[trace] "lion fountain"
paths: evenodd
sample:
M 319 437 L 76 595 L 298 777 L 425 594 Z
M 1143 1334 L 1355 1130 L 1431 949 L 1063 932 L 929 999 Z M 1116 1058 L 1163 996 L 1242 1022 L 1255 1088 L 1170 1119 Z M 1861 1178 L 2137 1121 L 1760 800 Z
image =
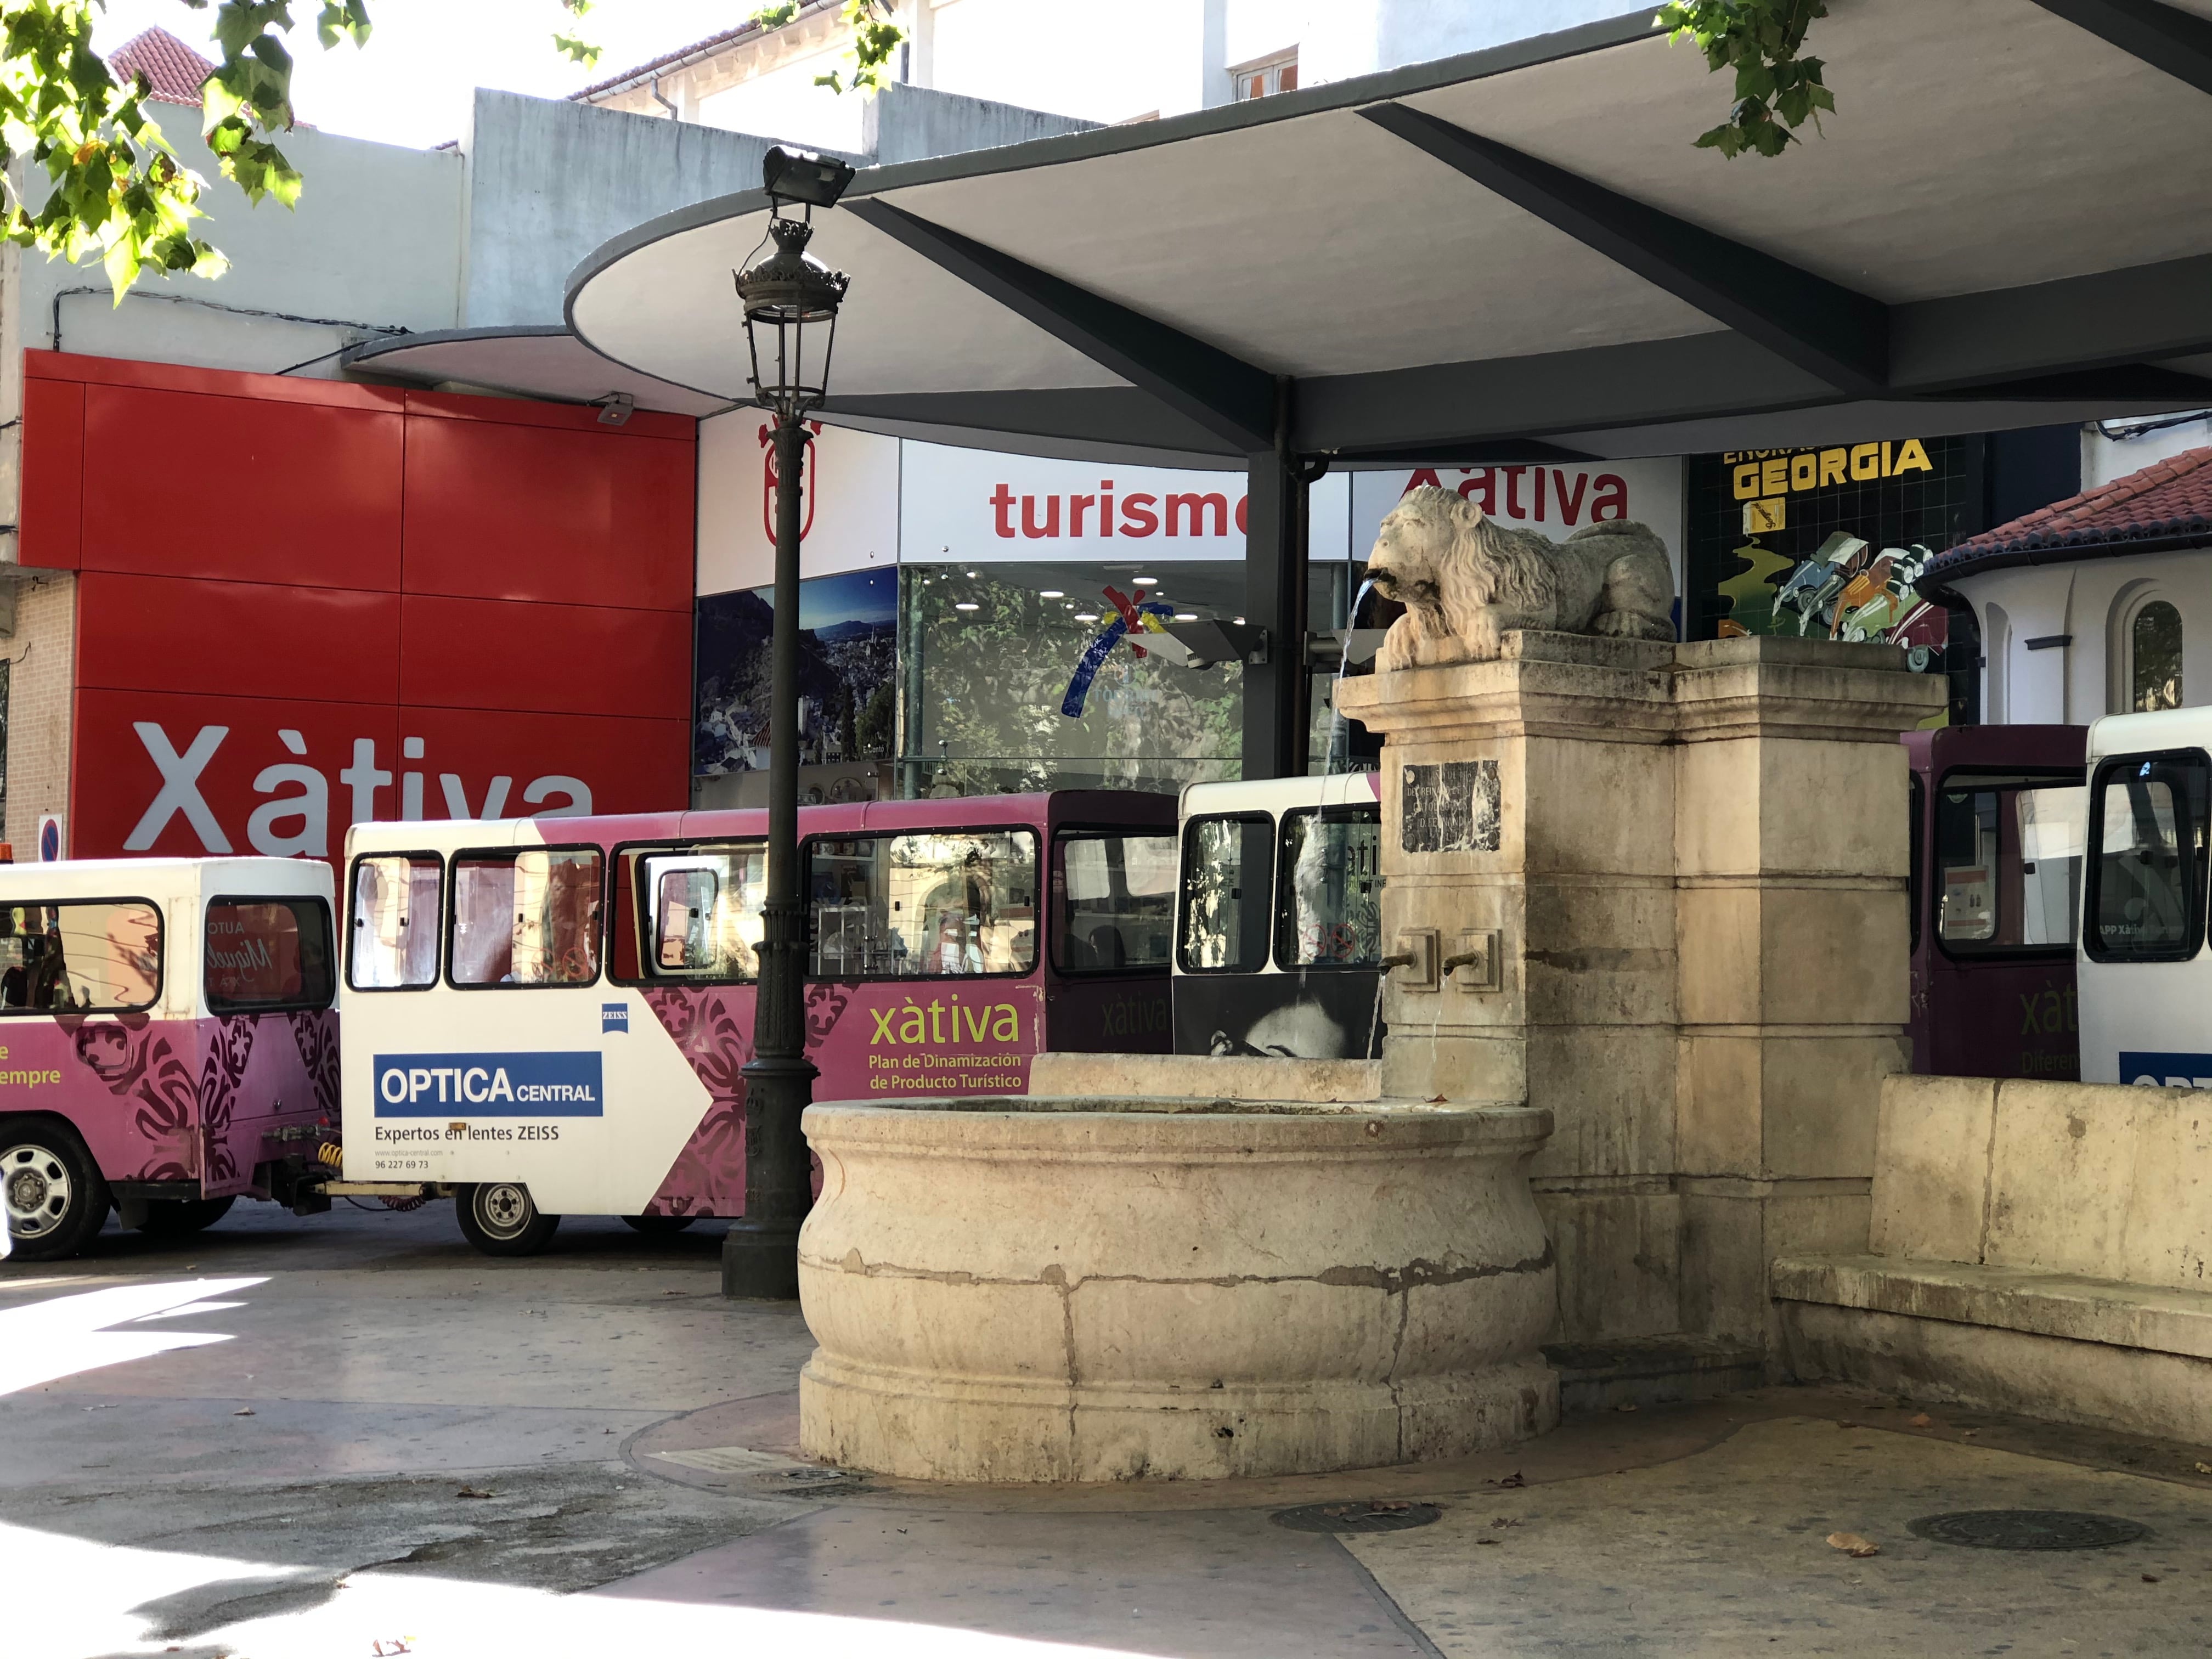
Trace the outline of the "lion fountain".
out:
M 1377 592 L 1406 605 L 1406 614 L 1391 626 L 1376 660 L 1378 672 L 1495 659 L 1503 633 L 1524 629 L 1672 641 L 1675 633 L 1670 613 L 1674 586 L 1669 557 L 1658 535 L 1642 524 L 1618 520 L 1590 525 L 1559 544 L 1539 532 L 1502 527 L 1467 499 L 1441 487 L 1425 485 L 1411 490 L 1383 520 L 1366 571 Z

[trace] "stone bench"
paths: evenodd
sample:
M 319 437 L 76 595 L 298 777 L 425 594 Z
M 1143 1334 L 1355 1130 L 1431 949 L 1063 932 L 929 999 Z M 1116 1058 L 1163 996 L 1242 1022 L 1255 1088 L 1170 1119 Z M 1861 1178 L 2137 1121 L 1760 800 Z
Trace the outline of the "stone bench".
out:
M 2197 1442 L 2212 1437 L 2212 1095 L 2184 1090 L 1898 1076 L 1885 1082 L 1878 1127 L 1869 1254 L 1784 1256 L 1770 1275 L 1791 1367 L 1800 1377 L 1847 1380 L 1914 1395 Z

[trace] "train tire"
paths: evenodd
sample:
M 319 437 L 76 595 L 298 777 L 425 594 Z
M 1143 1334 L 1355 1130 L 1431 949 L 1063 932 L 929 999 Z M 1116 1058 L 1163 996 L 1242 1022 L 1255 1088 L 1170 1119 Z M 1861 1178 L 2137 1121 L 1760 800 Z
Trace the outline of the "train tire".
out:
M 54 1261 L 81 1254 L 98 1235 L 112 1206 L 111 1192 L 81 1139 L 67 1126 L 50 1119 L 29 1118 L 0 1121 L 0 1194 L 16 1259 L 37 1261 Z
M 234 1197 L 194 1200 L 155 1200 L 148 1204 L 146 1218 L 137 1230 L 151 1237 L 179 1237 L 200 1232 L 224 1217 L 234 1206 Z
M 559 1225 L 560 1217 L 542 1214 L 522 1182 L 501 1182 L 465 1186 L 455 1192 L 456 1213 L 465 1238 L 478 1251 L 488 1255 L 507 1257 L 532 1255 L 544 1251 Z
M 698 1218 L 690 1215 L 644 1214 L 622 1217 L 625 1224 L 638 1232 L 650 1237 L 668 1236 L 678 1233 L 691 1226 Z

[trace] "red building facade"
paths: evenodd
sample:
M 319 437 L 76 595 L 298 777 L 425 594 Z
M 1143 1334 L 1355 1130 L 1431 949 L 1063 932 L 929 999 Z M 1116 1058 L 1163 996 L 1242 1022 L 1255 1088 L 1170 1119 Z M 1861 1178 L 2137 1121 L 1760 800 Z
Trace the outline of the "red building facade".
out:
M 70 857 L 225 852 L 337 856 L 351 821 L 665 809 L 687 805 L 696 423 L 641 411 L 611 427 L 593 409 L 33 352 L 27 352 L 20 563 L 70 587 L 64 839 Z M 24 773 L 10 736 L 11 790 L 63 787 Z

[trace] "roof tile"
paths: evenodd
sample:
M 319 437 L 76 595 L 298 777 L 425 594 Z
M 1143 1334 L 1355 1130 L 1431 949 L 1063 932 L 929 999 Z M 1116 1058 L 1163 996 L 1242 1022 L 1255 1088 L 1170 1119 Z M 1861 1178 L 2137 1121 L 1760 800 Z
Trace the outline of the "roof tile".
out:
M 201 85 L 218 67 L 179 39 L 160 27 L 151 27 L 132 39 L 107 58 L 109 70 L 120 82 L 143 72 L 151 88 L 150 96 L 156 100 L 198 106 L 202 102 Z
M 2129 544 L 2201 537 L 2212 542 L 2212 446 L 2189 450 L 2064 501 L 2041 508 L 1957 544 L 1930 562 L 1929 574 L 1960 574 L 1986 559 L 2047 549 L 2078 550 L 2085 556 L 2101 551 L 2127 551 Z

